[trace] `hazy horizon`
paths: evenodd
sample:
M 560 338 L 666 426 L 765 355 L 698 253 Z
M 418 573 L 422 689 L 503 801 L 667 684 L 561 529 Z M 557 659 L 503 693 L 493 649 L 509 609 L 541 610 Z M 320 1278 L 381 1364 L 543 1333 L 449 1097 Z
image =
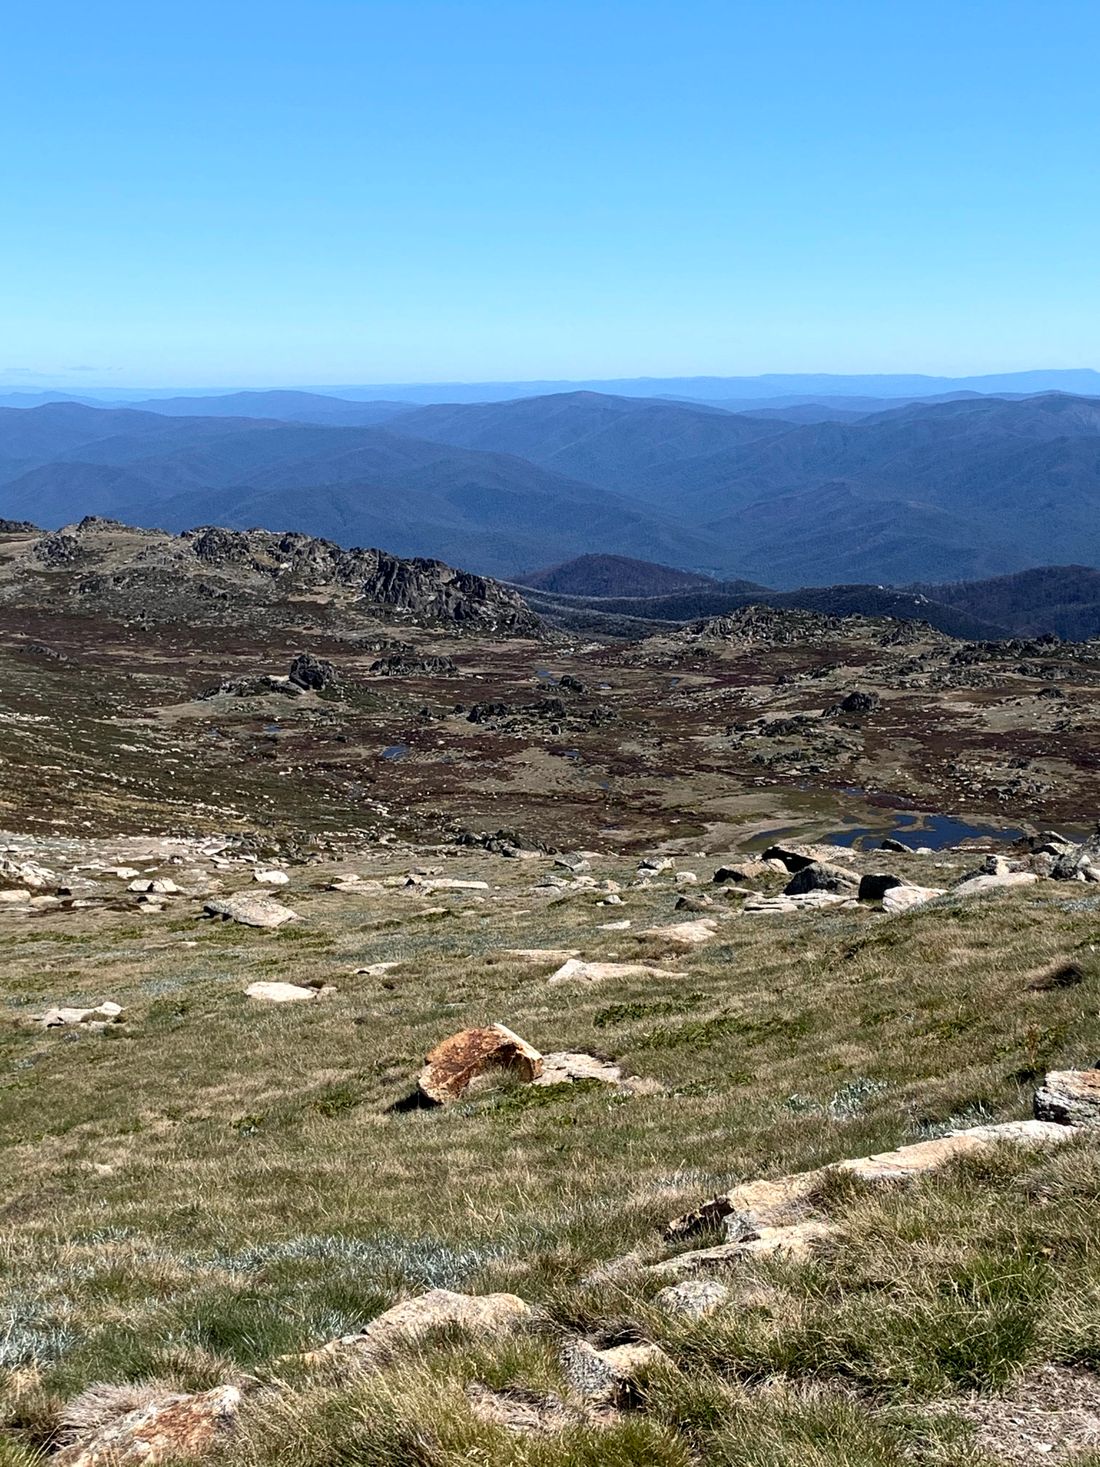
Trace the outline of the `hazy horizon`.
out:
M 655 0 L 629 4 L 325 0 L 305 11 L 290 0 L 153 9 L 125 0 L 90 7 L 63 0 L 48 12 L 14 11 L 7 19 L 0 113 L 13 140 L 0 165 L 7 225 L 0 246 L 0 386 L 73 392 L 176 383 L 206 391 L 308 384 L 490 383 L 815 372 L 975 375 L 1092 358 L 1100 306 L 1095 260 L 1094 68 L 1100 11 L 1081 0 L 1055 0 L 1040 26 L 1023 0 L 965 6 L 930 0 L 919 8 L 791 0 L 779 7 L 702 0 L 675 14 Z

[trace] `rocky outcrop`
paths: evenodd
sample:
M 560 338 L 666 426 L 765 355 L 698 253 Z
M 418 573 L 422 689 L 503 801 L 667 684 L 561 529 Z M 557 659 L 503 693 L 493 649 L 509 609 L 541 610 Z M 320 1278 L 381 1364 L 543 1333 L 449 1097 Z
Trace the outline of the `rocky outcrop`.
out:
M 671 1221 L 666 1235 L 671 1239 L 689 1237 L 701 1229 L 721 1223 L 747 1241 L 762 1227 L 788 1227 L 803 1216 L 832 1175 L 844 1173 L 870 1183 L 895 1183 L 909 1181 L 940 1168 L 964 1155 L 984 1152 L 1003 1142 L 1027 1147 L 1062 1143 L 1074 1134 L 1072 1128 L 1040 1119 L 1001 1123 L 952 1132 L 942 1137 L 913 1143 L 888 1152 L 841 1161 L 825 1167 L 777 1179 L 748 1182 Z

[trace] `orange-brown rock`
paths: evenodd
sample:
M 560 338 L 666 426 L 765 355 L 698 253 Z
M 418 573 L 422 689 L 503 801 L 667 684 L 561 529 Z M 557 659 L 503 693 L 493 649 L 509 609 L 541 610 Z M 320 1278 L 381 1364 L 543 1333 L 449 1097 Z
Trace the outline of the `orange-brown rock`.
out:
M 511 1071 L 522 1081 L 531 1082 L 542 1074 L 542 1055 L 524 1040 L 503 1025 L 495 1024 L 486 1027 L 463 1030 L 444 1040 L 429 1052 L 419 1079 L 419 1091 L 435 1104 L 445 1104 L 458 1099 L 475 1083 L 500 1071 Z
M 156 1394 L 137 1407 L 114 1415 L 104 1410 L 95 1428 L 73 1441 L 50 1459 L 54 1467 L 141 1467 L 201 1457 L 235 1424 L 241 1397 L 237 1387 L 225 1386 L 197 1394 Z M 125 1390 L 118 1390 L 119 1404 L 127 1405 Z M 73 1406 L 81 1408 L 80 1399 Z

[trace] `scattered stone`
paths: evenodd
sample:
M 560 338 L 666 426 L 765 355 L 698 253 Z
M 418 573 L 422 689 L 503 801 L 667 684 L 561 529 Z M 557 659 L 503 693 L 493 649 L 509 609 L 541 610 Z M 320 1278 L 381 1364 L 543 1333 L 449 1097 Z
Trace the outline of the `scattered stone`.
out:
M 162 878 L 154 880 L 140 879 L 131 881 L 128 885 L 127 890 L 134 893 L 164 895 L 171 895 L 178 894 L 180 889 L 175 882 L 168 878 Z
M 278 981 L 257 981 L 248 986 L 245 991 L 245 995 L 251 998 L 273 1003 L 283 1003 L 310 1000 L 336 993 L 336 988 L 331 985 L 308 986 Z
M 207 914 L 252 927 L 269 929 L 278 927 L 288 921 L 297 920 L 297 914 L 289 908 L 265 896 L 241 893 L 230 897 L 209 899 L 205 902 L 204 910 Z
M 317 1364 L 333 1358 L 362 1367 L 382 1363 L 400 1349 L 416 1342 L 432 1330 L 457 1327 L 480 1339 L 500 1337 L 511 1333 L 532 1319 L 533 1311 L 525 1301 L 512 1294 L 467 1295 L 440 1288 L 401 1302 L 374 1319 L 357 1333 L 338 1338 L 297 1358 L 308 1364 Z
M 575 875 L 591 871 L 591 863 L 581 852 L 560 853 L 554 860 L 554 866 L 569 871 Z
M 672 869 L 676 863 L 671 858 L 662 856 L 645 857 L 638 865 L 637 870 L 638 876 L 644 879 L 652 878 Z
M 19 886 L 36 890 L 41 890 L 48 886 L 57 884 L 58 878 L 56 874 L 32 861 L 17 862 L 0 855 L 0 886 Z
M 1092 1129 L 1100 1129 L 1100 1067 L 1048 1073 L 1034 1098 L 1034 1110 L 1037 1120 L 1056 1123 L 1066 1126 L 1080 1126 Z
M 642 935 L 685 947 L 691 947 L 711 941 L 717 934 L 718 926 L 717 918 L 701 918 L 694 921 L 687 921 L 670 925 L 645 929 Z
M 952 895 L 959 897 L 978 895 L 987 891 L 1033 884 L 1040 879 L 1034 872 L 1004 872 L 999 874 L 981 874 L 963 881 L 952 889 Z
M 664 1288 L 655 1296 L 655 1302 L 669 1314 L 695 1319 L 703 1318 L 717 1311 L 732 1295 L 728 1286 L 716 1280 L 706 1279 L 690 1279 Z
M 307 652 L 297 655 L 292 661 L 289 671 L 289 681 L 305 691 L 320 691 L 334 688 L 340 681 L 339 674 L 336 668 L 331 662 Z
M 253 881 L 260 884 L 273 887 L 287 885 L 291 879 L 285 871 L 274 869 L 268 870 L 258 870 L 253 873 Z
M 921 905 L 945 894 L 943 889 L 927 887 L 910 884 L 904 884 L 887 889 L 882 896 L 883 909 L 887 914 L 896 915 Z
M 779 1257 L 793 1261 L 800 1261 L 812 1257 L 822 1246 L 838 1238 L 841 1232 L 836 1225 L 820 1219 L 807 1219 L 799 1222 L 778 1226 L 763 1224 L 748 1230 L 734 1241 L 699 1250 L 683 1253 L 648 1267 L 646 1271 L 657 1277 L 678 1278 L 717 1266 L 740 1264 L 745 1258 Z
M 76 1438 L 49 1459 L 55 1467 L 148 1467 L 206 1455 L 236 1425 L 241 1397 L 239 1389 L 231 1385 L 192 1395 L 159 1392 L 140 1387 L 108 1387 L 95 1385 L 69 1405 L 62 1420 L 65 1436 Z
M 819 910 L 825 908 L 849 909 L 854 910 L 858 905 L 855 893 L 847 895 L 822 891 L 812 891 L 796 896 L 782 895 L 774 897 L 750 896 L 742 908 L 743 912 L 750 915 L 789 915 L 808 910 Z
M 622 980 L 634 978 L 672 978 L 679 975 L 641 962 L 632 963 L 612 962 L 590 962 L 579 959 L 570 959 L 549 978 L 548 982 L 552 985 L 570 982 L 595 983 L 610 980 Z
M 680 895 L 675 904 L 675 910 L 697 913 L 703 913 L 714 906 L 713 899 L 704 894 L 696 895 Z
M 97 1006 L 84 1008 L 63 1006 L 50 1009 L 38 1018 L 37 1022 L 44 1028 L 87 1025 L 91 1027 L 102 1028 L 107 1024 L 119 1021 L 123 1011 L 121 1006 L 111 1001 L 106 1001 Z
M 641 1376 L 654 1367 L 670 1364 L 669 1357 L 656 1345 L 647 1343 L 625 1344 L 600 1351 L 582 1339 L 566 1342 L 561 1351 L 562 1369 L 570 1390 L 584 1401 L 620 1408 L 636 1404 L 639 1397 Z
M 541 1075 L 543 1066 L 542 1055 L 501 1023 L 485 1027 L 464 1030 L 449 1037 L 433 1048 L 426 1057 L 419 1081 L 419 1092 L 430 1101 L 442 1105 L 458 1099 L 477 1081 L 507 1071 L 530 1083 Z
M 692 886 L 698 884 L 698 874 L 689 870 L 683 870 L 675 872 L 674 879 L 676 886 Z
M 411 874 L 405 882 L 405 889 L 413 889 L 429 894 L 439 891 L 459 890 L 489 891 L 489 883 L 484 881 L 437 877 L 423 878 Z

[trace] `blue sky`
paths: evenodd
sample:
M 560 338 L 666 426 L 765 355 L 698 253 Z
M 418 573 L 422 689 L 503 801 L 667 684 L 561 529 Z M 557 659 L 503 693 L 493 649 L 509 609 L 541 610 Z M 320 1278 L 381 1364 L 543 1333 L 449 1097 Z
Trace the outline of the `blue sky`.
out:
M 814 371 L 963 373 L 1099 363 L 1100 4 L 1087 0 L 751 0 L 607 3 L 603 0 L 227 0 L 56 3 L 7 9 L 0 49 L 0 382 L 9 385 L 257 385 Z

